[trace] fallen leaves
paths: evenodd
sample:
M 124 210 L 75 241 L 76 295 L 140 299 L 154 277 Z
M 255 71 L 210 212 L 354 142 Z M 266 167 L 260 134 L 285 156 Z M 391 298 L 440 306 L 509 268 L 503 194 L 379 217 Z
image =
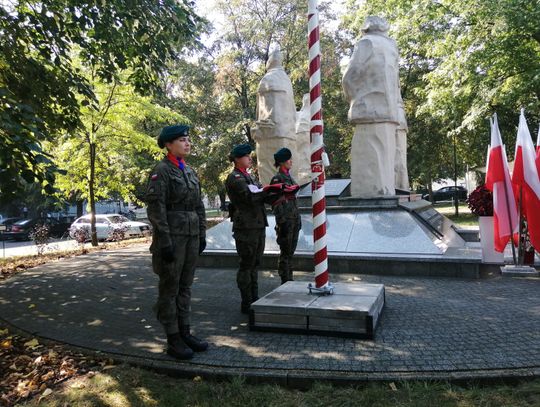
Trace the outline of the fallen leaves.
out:
M 35 338 L 27 338 L 9 333 L 8 329 L 0 328 L 0 405 L 10 406 L 32 397 L 39 397 L 39 400 L 52 394 L 55 386 L 69 379 L 89 373 L 93 374 L 97 370 L 108 370 L 114 367 L 114 361 L 107 359 L 98 359 L 88 357 L 65 348 L 61 345 L 46 345 L 41 343 Z

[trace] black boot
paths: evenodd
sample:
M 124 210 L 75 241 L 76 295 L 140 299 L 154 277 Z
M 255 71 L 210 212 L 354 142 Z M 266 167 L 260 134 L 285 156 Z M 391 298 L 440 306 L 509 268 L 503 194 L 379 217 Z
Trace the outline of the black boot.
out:
M 182 340 L 180 333 L 173 334 L 167 335 L 167 354 L 175 358 L 183 360 L 191 359 L 193 356 L 193 350 L 188 347 Z
M 285 284 L 288 280 L 289 281 L 287 277 L 285 276 L 287 275 L 281 275 L 281 284 Z
M 207 350 L 208 346 L 207 342 L 199 339 L 191 334 L 189 325 L 181 325 L 180 328 L 180 335 L 185 344 L 195 352 L 201 352 Z

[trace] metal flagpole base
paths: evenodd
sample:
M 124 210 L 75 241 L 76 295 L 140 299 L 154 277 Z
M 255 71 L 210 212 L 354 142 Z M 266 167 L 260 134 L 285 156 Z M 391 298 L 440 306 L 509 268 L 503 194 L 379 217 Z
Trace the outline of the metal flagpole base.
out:
M 330 283 L 324 286 L 319 288 L 315 287 L 312 283 L 309 283 L 308 286 L 309 294 L 312 295 L 322 295 L 322 296 L 335 294 L 334 293 L 334 286 Z

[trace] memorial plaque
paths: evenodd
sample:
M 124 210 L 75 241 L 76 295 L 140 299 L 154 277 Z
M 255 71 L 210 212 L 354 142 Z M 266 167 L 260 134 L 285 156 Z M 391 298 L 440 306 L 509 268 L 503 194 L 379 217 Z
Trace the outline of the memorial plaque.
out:
M 442 235 L 443 233 L 444 219 L 443 215 L 438 212 L 432 207 L 427 208 L 419 211 L 414 211 L 418 216 L 433 228 L 437 232 Z
M 336 197 L 341 196 L 347 187 L 350 185 L 351 181 L 350 179 L 326 179 L 325 184 L 325 196 L 332 197 Z M 311 197 L 311 184 L 308 184 L 301 188 L 298 194 L 298 197 Z

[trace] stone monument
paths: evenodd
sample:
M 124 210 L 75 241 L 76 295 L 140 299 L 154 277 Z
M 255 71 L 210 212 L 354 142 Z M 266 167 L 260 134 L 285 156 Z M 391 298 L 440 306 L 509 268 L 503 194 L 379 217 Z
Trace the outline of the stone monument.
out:
M 257 143 L 256 150 L 258 163 L 259 179 L 264 184 L 269 183 L 276 170 L 274 166 L 273 154 L 282 147 L 290 149 L 293 155 L 293 162 L 297 162 L 296 157 L 296 132 L 295 128 L 296 114 L 292 84 L 282 65 L 282 55 L 279 50 L 275 50 L 270 55 L 266 65 L 267 71 L 259 85 L 257 93 L 257 118 L 256 125 L 253 130 L 253 137 Z M 292 176 L 297 179 L 297 173 L 293 165 Z
M 297 175 L 296 182 L 301 185 L 311 182 L 311 154 L 310 131 L 310 93 L 303 94 L 303 103 L 301 109 L 296 114 L 296 142 L 297 152 L 296 157 L 293 157 L 293 167 L 296 168 Z
M 380 17 L 370 16 L 366 20 L 362 29 L 363 35 L 356 45 L 348 66 L 343 76 L 342 84 L 344 93 L 350 104 L 348 115 L 349 122 L 355 125 L 351 149 L 351 196 L 365 198 L 395 195 L 395 175 L 396 133 L 399 123 L 399 112 L 398 103 L 399 99 L 398 52 L 396 42 L 387 35 L 389 27 L 387 22 Z
M 409 191 L 410 187 L 409 183 L 407 165 L 407 133 L 408 129 L 403 102 L 399 91 L 398 108 L 398 118 L 399 124 L 396 131 L 396 142 L 395 165 L 395 188 L 405 191 Z

